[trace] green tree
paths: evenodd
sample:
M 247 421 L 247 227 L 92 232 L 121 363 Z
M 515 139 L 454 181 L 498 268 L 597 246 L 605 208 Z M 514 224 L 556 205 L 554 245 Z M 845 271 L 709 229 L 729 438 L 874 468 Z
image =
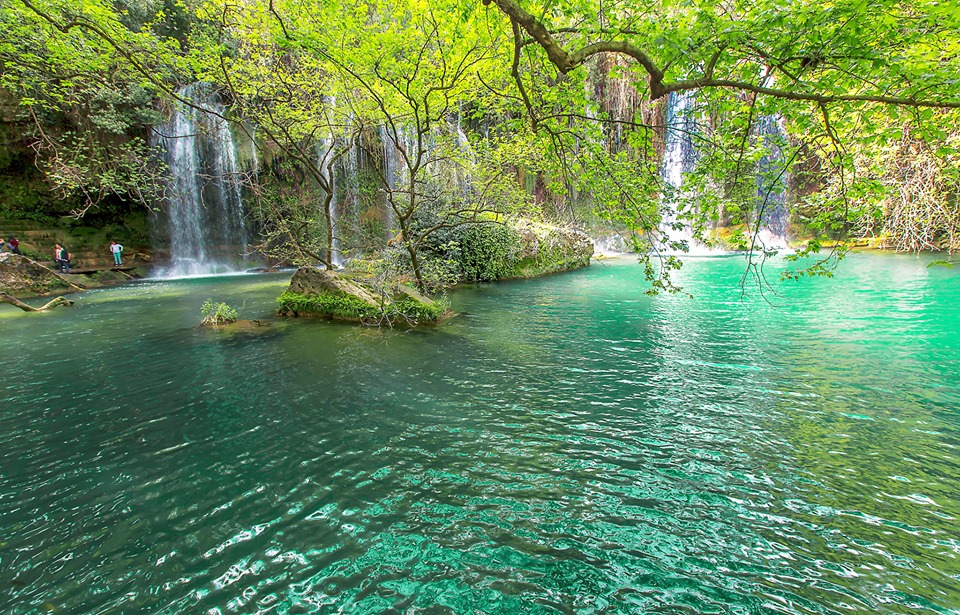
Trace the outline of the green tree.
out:
M 160 170 L 152 164 L 145 127 L 157 122 L 160 118 L 153 106 L 155 88 L 133 69 L 99 33 L 55 25 L 28 5 L 5 3 L 0 9 L 0 96 L 13 101 L 5 120 L 14 126 L 35 153 L 36 164 L 56 194 L 74 205 L 72 213 L 78 217 L 110 196 L 151 204 L 161 191 Z M 138 24 L 143 29 L 139 33 L 120 27 L 131 43 L 153 47 L 159 44 L 148 24 Z M 66 8 L 77 12 L 77 19 L 82 19 L 79 6 Z
M 375 151 L 368 136 L 377 131 L 402 156 L 403 176 L 378 178 L 415 276 L 422 283 L 417 251 L 423 240 L 422 212 L 439 208 L 454 223 L 470 220 L 472 210 L 441 179 L 441 167 L 469 167 L 474 159 L 452 128 L 452 120 L 479 116 L 494 118 L 493 143 L 529 143 L 529 152 L 512 162 L 518 175 L 536 178 L 536 188 L 633 230 L 639 247 L 649 250 L 648 267 L 654 290 L 672 290 L 668 272 L 680 262 L 663 254 L 656 268 L 657 250 L 667 246 L 665 224 L 689 224 L 704 242 L 713 223 L 738 227 L 734 240 L 747 249 L 763 251 L 756 234 L 770 197 L 755 185 L 772 186 L 789 173 L 796 187 L 793 208 L 817 241 L 862 232 L 902 232 L 915 238 L 901 245 L 923 247 L 923 230 L 908 230 L 928 217 L 941 234 L 955 230 L 956 128 L 960 111 L 960 84 L 954 74 L 960 43 L 960 6 L 956 0 L 843 0 L 828 5 L 807 1 L 723 2 L 661 0 L 640 7 L 583 0 L 563 3 L 520 0 L 364 2 L 345 0 L 317 3 L 287 0 L 233 4 L 212 0 L 191 5 L 190 27 L 159 27 L 170 21 L 161 9 L 150 19 L 99 0 L 22 0 L 3 9 L 13 34 L 5 38 L 3 52 L 22 63 L 49 57 L 45 70 L 66 84 L 64 72 L 80 67 L 88 78 L 117 73 L 155 97 L 177 99 L 175 84 L 200 79 L 216 84 L 231 99 L 231 117 L 241 125 L 258 126 L 265 151 L 273 148 L 304 169 L 320 190 L 327 231 L 325 250 L 306 249 L 330 263 L 334 229 L 330 213 L 329 162 L 317 155 L 316 142 L 335 141 L 330 158 L 351 140 Z M 657 169 L 663 150 L 664 98 L 682 92 L 693 92 L 699 108 L 696 134 L 702 154 L 674 207 Z M 597 79 L 633 86 L 637 101 L 633 116 L 613 113 L 596 100 Z M 893 206 L 904 185 L 929 186 L 936 188 L 922 191 L 927 206 L 907 210 Z M 774 145 L 755 129 L 763 118 L 777 118 L 788 134 Z M 505 177 L 510 162 L 482 163 L 476 177 Z M 895 162 L 918 143 L 926 154 L 909 169 Z M 762 163 L 776 146 L 786 164 L 772 171 Z M 827 259 L 806 270 L 828 273 Z M 30 39 L 30 28 L 42 33 L 42 41 Z M 25 110 L 35 100 L 22 93 Z M 91 169 L 85 176 L 110 175 Z
M 806 162 L 815 157 L 825 189 L 813 193 L 799 205 L 809 213 L 809 229 L 838 237 L 878 206 L 884 194 L 875 174 L 863 173 L 863 163 L 899 141 L 904 126 L 956 165 L 956 152 L 946 132 L 960 120 L 960 83 L 955 79 L 957 53 L 960 48 L 960 5 L 955 2 L 874 1 L 846 0 L 825 6 L 815 2 L 679 2 L 667 0 L 637 7 L 589 1 L 567 3 L 482 0 L 482 4 L 504 16 L 513 36 L 513 78 L 534 129 L 553 135 L 571 131 L 569 114 L 556 123 L 556 107 L 571 109 L 582 103 L 576 94 L 591 64 L 613 53 L 629 60 L 616 68 L 632 78 L 635 88 L 653 102 L 673 93 L 694 92 L 704 117 L 699 135 L 704 152 L 689 193 L 698 204 L 684 213 L 695 229 L 704 229 L 710 217 L 754 224 L 746 246 L 756 249 L 756 232 L 766 199 L 756 199 L 756 190 L 744 190 L 766 148 L 754 138 L 758 118 L 776 115 L 786 124 L 791 140 L 782 144 L 787 162 Z M 643 118 L 633 121 L 641 137 L 657 145 Z M 827 272 L 819 261 L 810 271 Z M 610 121 L 602 116 L 589 121 Z

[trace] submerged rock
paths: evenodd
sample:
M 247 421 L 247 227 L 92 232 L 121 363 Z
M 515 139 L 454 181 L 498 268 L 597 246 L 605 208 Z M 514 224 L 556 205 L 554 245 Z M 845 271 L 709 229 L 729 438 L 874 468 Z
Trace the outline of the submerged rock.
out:
M 436 323 L 448 316 L 450 312 L 446 302 L 429 299 L 409 287 L 398 287 L 390 293 L 380 293 L 341 273 L 309 267 L 301 267 L 296 271 L 287 290 L 278 299 L 278 314 L 290 316 L 311 316 L 351 322 L 392 326 L 396 324 L 416 325 Z
M 209 322 L 202 322 L 198 327 L 204 329 L 215 331 L 234 332 L 248 332 L 265 333 L 271 331 L 270 323 L 266 321 L 255 319 L 238 319 L 233 321 L 217 323 Z

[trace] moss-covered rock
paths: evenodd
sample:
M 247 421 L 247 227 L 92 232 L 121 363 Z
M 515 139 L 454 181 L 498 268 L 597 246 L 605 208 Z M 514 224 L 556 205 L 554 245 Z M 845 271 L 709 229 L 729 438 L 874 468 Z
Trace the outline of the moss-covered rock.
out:
M 594 253 L 593 241 L 585 234 L 577 230 L 520 217 L 501 216 L 437 234 L 422 260 L 426 263 L 435 262 L 450 269 L 450 274 L 439 283 L 486 282 L 516 278 L 531 278 L 588 266 Z
M 348 277 L 333 271 L 306 266 L 298 269 L 292 277 L 288 292 L 309 296 L 324 294 L 351 296 L 361 303 L 371 307 L 377 307 L 380 303 L 379 297 L 371 290 L 357 283 Z
M 288 288 L 278 299 L 278 314 L 290 316 L 309 316 L 369 324 L 384 324 L 390 326 L 397 324 L 411 325 L 435 323 L 450 315 L 449 306 L 445 301 L 437 301 L 427 298 L 409 287 L 399 286 L 386 293 L 380 293 L 345 275 L 312 267 L 301 267 L 294 275 Z
M 277 299 L 279 307 L 278 314 L 297 317 L 302 316 L 314 316 L 347 321 L 358 322 L 375 318 L 380 312 L 380 307 L 368 304 L 352 296 L 331 291 L 321 291 L 309 294 L 303 294 L 287 290 Z
M 524 220 L 517 220 L 511 223 L 521 238 L 521 247 L 514 263 L 511 277 L 530 278 L 589 266 L 594 251 L 593 241 L 584 233 L 577 230 Z
M 391 300 L 385 307 L 385 315 L 392 320 L 406 321 L 410 324 L 425 323 L 436 323 L 452 315 L 449 304 L 446 300 L 437 300 L 431 299 L 406 285 L 399 285 L 391 292 Z

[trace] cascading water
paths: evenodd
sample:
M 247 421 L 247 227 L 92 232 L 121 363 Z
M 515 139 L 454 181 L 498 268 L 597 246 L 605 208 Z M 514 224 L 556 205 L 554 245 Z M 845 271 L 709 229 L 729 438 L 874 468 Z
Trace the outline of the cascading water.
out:
M 409 155 L 414 155 L 417 150 L 416 138 L 413 132 L 402 126 L 396 126 L 394 135 L 386 126 L 380 126 L 378 130 L 378 137 L 381 142 L 383 150 L 382 170 L 387 181 L 390 191 L 395 193 L 396 202 L 397 206 L 403 208 L 405 200 L 402 193 L 407 190 L 409 171 L 405 157 Z M 396 213 L 390 203 L 389 198 L 385 198 L 386 219 L 388 236 L 397 230 Z
M 788 245 L 786 238 L 789 221 L 789 215 L 786 202 L 787 190 L 783 156 L 781 146 L 786 137 L 780 117 L 776 115 L 761 116 L 754 127 L 754 133 L 767 152 L 759 161 L 757 177 L 758 203 L 757 209 L 760 213 L 760 228 L 757 234 L 758 240 L 763 245 L 756 247 L 768 249 L 784 249 Z
M 610 233 L 595 238 L 591 236 L 591 240 L 594 244 L 595 254 L 604 257 L 612 257 L 629 252 L 632 249 L 625 238 L 620 233 Z
M 394 204 L 402 215 L 408 207 L 410 171 L 407 156 L 415 157 L 422 145 L 423 156 L 418 174 L 419 190 L 465 200 L 471 197 L 469 176 L 461 165 L 450 161 L 457 157 L 448 151 L 455 147 L 463 158 L 471 155 L 469 139 L 460 125 L 452 120 L 443 130 L 421 136 L 421 144 L 414 129 L 400 125 L 378 127 L 375 133 L 364 133 L 358 139 L 349 127 L 342 138 L 332 134 L 317 142 L 317 165 L 333 192 L 331 204 L 331 224 L 333 228 L 332 262 L 337 265 L 357 250 L 369 249 L 374 244 L 381 246 L 392 239 L 399 230 Z M 340 154 L 333 165 L 328 165 L 329 157 Z M 381 223 L 383 229 L 371 234 L 371 229 L 378 229 Z
M 691 254 L 707 254 L 715 252 L 696 242 L 688 224 L 676 229 L 678 205 L 683 199 L 683 175 L 694 168 L 697 158 L 697 151 L 694 139 L 697 130 L 694 97 L 689 92 L 670 93 L 667 106 L 664 154 L 661 174 L 665 184 L 664 197 L 665 213 L 660 228 L 663 238 L 661 245 L 664 252 L 672 252 L 671 244 L 685 242 Z M 787 245 L 786 236 L 789 220 L 786 202 L 786 179 L 783 170 L 783 158 L 781 146 L 786 139 L 780 116 L 760 116 L 752 130 L 753 134 L 767 152 L 759 162 L 757 170 L 757 210 L 760 215 L 760 227 L 756 234 L 758 242 L 755 249 L 784 249 Z
M 675 92 L 670 94 L 667 102 L 666 123 L 664 138 L 664 154 L 661 173 L 665 185 L 664 200 L 665 212 L 660 227 L 662 237 L 661 250 L 665 252 L 677 252 L 672 246 L 678 243 L 683 243 L 689 248 L 689 252 L 704 251 L 703 247 L 695 242 L 691 228 L 685 224 L 680 228 L 674 228 L 678 222 L 678 208 L 682 199 L 683 174 L 691 171 L 695 167 L 697 154 L 694 138 L 696 133 L 695 100 L 691 92 Z
M 169 121 L 161 128 L 158 143 L 165 151 L 165 160 L 170 170 L 169 197 L 164 210 L 166 215 L 159 218 L 170 244 L 170 266 L 164 272 L 164 277 L 180 277 L 242 270 L 247 250 L 247 239 L 238 174 L 236 145 L 224 114 L 224 107 L 210 88 L 202 84 L 194 84 L 179 90 L 179 96 L 192 102 L 193 106 L 178 103 Z
M 377 130 L 378 136 L 382 149 L 382 170 L 390 191 L 395 190 L 399 184 L 400 180 L 400 165 L 398 164 L 396 148 L 393 142 L 390 138 L 386 126 L 379 126 Z M 386 224 L 386 233 L 388 239 L 396 229 L 396 218 L 395 213 L 385 197 Z

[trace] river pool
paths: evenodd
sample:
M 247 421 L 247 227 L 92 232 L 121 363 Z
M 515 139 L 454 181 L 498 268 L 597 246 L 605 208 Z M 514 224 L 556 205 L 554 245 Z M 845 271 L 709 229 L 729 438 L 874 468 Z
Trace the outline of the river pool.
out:
M 79 294 L 76 306 L 33 315 L 0 305 L 0 613 L 960 613 L 960 268 L 928 267 L 929 258 L 854 254 L 842 264 L 836 278 L 772 284 L 779 296 L 740 292 L 741 257 L 690 259 L 677 278 L 694 297 L 643 295 L 642 268 L 627 259 L 538 280 L 463 288 L 450 294 L 458 316 L 436 328 L 383 330 L 270 316 L 290 274 L 147 282 Z M 240 317 L 264 319 L 269 325 L 240 332 L 199 330 L 200 306 L 207 297 L 240 307 Z

